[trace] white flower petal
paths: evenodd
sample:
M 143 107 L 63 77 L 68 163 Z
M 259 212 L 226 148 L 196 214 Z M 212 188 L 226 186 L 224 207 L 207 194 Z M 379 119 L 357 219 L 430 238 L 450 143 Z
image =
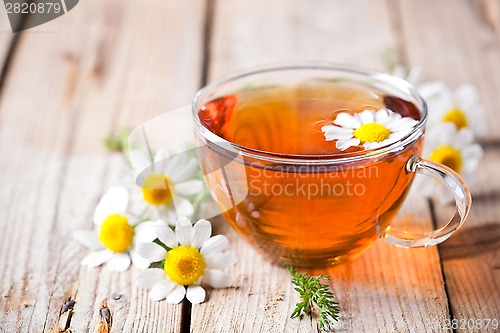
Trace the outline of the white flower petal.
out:
M 222 253 L 216 253 L 212 254 L 209 256 L 205 257 L 206 265 L 212 269 L 223 270 L 235 264 L 237 260 L 236 256 L 234 252 L 226 252 Z
M 362 124 L 367 124 L 372 123 L 375 121 L 374 114 L 375 112 L 372 110 L 365 110 L 363 111 L 355 114 L 354 117 L 358 119 L 358 121 Z
M 432 81 L 434 82 L 429 82 L 422 85 L 418 87 L 418 91 L 421 96 L 427 101 L 429 99 L 436 97 L 436 96 L 441 94 L 446 93 L 447 89 L 445 84 L 443 82 L 439 81 Z
M 155 221 L 148 221 L 142 222 L 134 228 L 134 244 L 139 243 L 147 243 L 152 241 L 157 238 L 156 228 L 167 225 L 163 221 L 159 220 Z
M 396 64 L 393 69 L 391 74 L 397 77 L 402 78 L 404 79 L 406 76 L 407 70 L 405 66 L 398 64 Z
M 387 139 L 382 142 L 381 141 L 381 146 L 387 145 L 387 144 L 395 142 L 402 139 L 403 138 L 409 134 L 409 133 L 410 132 L 402 130 L 404 131 L 399 131 L 392 133 L 391 134 L 388 139 Z
M 475 134 L 479 137 L 483 137 L 487 135 L 488 133 L 488 128 L 485 116 L 486 112 L 484 108 L 480 105 L 476 105 L 474 108 L 474 114 L 469 118 L 472 118 L 470 127 L 471 127 Z
M 186 298 L 193 304 L 197 304 L 201 303 L 205 300 L 206 294 L 205 290 L 200 286 L 195 285 L 187 287 Z
M 136 174 L 140 174 L 148 168 L 152 166 L 152 162 L 148 154 L 143 152 L 139 150 L 132 150 L 129 155 L 132 168 Z
M 113 256 L 113 252 L 107 249 L 106 249 L 95 252 L 94 252 L 88 255 L 82 260 L 81 264 L 88 267 L 96 267 L 101 265 L 106 262 Z
M 156 233 L 160 241 L 170 248 L 173 248 L 178 246 L 178 241 L 176 236 L 173 230 L 168 226 L 164 225 L 156 228 Z
M 182 169 L 187 163 L 190 157 L 185 153 L 179 153 L 169 156 L 168 161 L 166 161 L 165 173 L 170 177 L 176 174 L 177 171 Z
M 341 128 L 343 127 L 331 126 L 333 127 L 340 128 L 340 131 L 336 130 L 328 130 L 324 132 L 323 133 L 325 137 L 326 141 L 339 140 L 346 139 L 350 139 L 354 136 L 354 131 L 351 129 Z
M 321 129 L 327 139 L 327 141 L 330 141 L 334 139 L 347 139 L 352 138 L 353 134 L 353 130 L 352 129 L 344 128 L 337 126 L 330 125 L 326 125 L 321 128 Z
M 171 304 L 176 304 L 180 303 L 183 299 L 186 293 L 186 290 L 184 286 L 178 285 L 168 294 L 167 298 L 167 302 Z
M 107 261 L 106 266 L 107 269 L 112 272 L 122 272 L 126 271 L 130 267 L 131 261 L 130 256 L 126 253 L 114 253 L 112 257 Z
M 162 219 L 166 222 L 168 226 L 175 227 L 178 217 L 173 204 L 171 204 L 163 207 L 159 207 L 161 210 Z
M 163 149 L 159 149 L 161 150 L 158 150 L 154 157 L 154 167 L 153 165 L 154 172 L 161 174 L 164 174 L 168 163 L 168 159 L 170 155 L 167 150 Z
M 407 76 L 406 77 L 406 81 L 410 83 L 411 85 L 416 86 L 420 80 L 422 71 L 420 67 L 416 66 L 411 68 Z
M 156 162 L 164 160 L 170 157 L 170 156 L 169 152 L 165 149 L 161 148 L 156 153 L 154 157 L 154 162 Z
M 214 269 L 206 269 L 204 274 L 203 277 L 203 281 L 209 285 L 214 288 L 226 288 L 232 286 L 233 282 L 233 278 L 231 275 L 223 273 L 222 271 Z
M 212 232 L 212 227 L 210 222 L 206 220 L 202 219 L 197 222 L 196 223 L 193 227 L 193 229 L 191 241 L 191 246 L 196 248 L 200 248 L 210 237 Z
M 386 124 L 387 129 L 391 130 L 392 131 L 396 131 L 407 130 L 407 133 L 410 133 L 411 129 L 417 125 L 418 123 L 419 122 L 414 119 L 409 117 L 402 117 L 402 118 L 390 122 L 390 123 Z
M 164 260 L 167 254 L 167 252 L 164 248 L 159 245 L 155 243 L 140 243 L 135 245 L 135 250 L 139 255 L 148 260 L 152 262 L 158 262 Z
M 225 250 L 229 244 L 229 242 L 226 236 L 222 235 L 217 235 L 213 237 L 212 237 L 204 243 L 200 250 L 200 253 L 204 256 L 209 256 L 213 253 L 216 252 L 220 252 Z
M 120 186 L 115 186 L 108 189 L 108 190 L 101 199 L 96 208 L 94 215 L 94 223 L 99 226 L 109 215 L 122 213 L 126 210 L 128 203 L 128 191 L 124 187 Z
M 191 216 L 194 212 L 194 208 L 190 201 L 184 198 L 178 197 L 180 196 L 175 196 L 174 199 L 174 205 L 177 216 Z
M 83 245 L 87 248 L 91 250 L 98 250 L 104 248 L 103 244 L 99 241 L 98 237 L 98 233 L 94 230 L 78 230 L 74 232 L 73 231 L 73 235 L 74 239 Z
M 388 109 L 384 108 L 379 110 L 378 110 L 375 115 L 375 122 L 382 124 L 385 124 L 385 122 L 389 117 L 390 113 Z
M 464 148 L 461 152 L 463 162 L 461 174 L 469 173 L 473 174 L 477 167 L 480 161 L 484 154 L 482 147 L 478 144 L 473 144 Z M 468 184 L 469 186 L 472 184 Z
M 170 170 L 172 171 L 166 175 L 170 178 L 171 178 L 174 183 L 181 183 L 186 181 L 190 179 L 191 178 L 198 167 L 198 160 L 194 157 L 189 159 L 187 163 L 178 168 Z
M 464 128 L 456 132 L 456 136 L 454 140 L 453 140 L 455 148 L 456 147 L 463 147 L 467 145 L 472 143 L 474 139 L 474 134 L 470 129 Z
M 474 106 L 474 105 L 477 101 L 477 97 L 478 95 L 477 90 L 473 85 L 469 84 L 462 84 L 462 85 L 458 87 L 454 95 L 454 99 L 456 104 L 462 109 L 468 109 Z
M 182 216 L 178 218 L 176 222 L 176 227 L 186 227 L 191 226 L 192 228 L 192 224 L 190 220 L 186 216 Z
M 145 258 L 144 258 L 133 249 L 129 251 L 130 258 L 134 266 L 139 269 L 147 269 L 150 265 L 151 263 L 152 262 Z
M 150 288 L 159 283 L 164 281 L 166 279 L 166 275 L 164 270 L 159 268 L 149 268 L 151 269 L 146 269 L 146 270 L 139 273 L 136 278 L 136 283 L 140 286 L 144 288 Z
M 94 218 L 93 216 L 94 223 L 96 226 L 100 226 L 109 216 L 115 213 L 116 212 L 112 212 L 112 210 L 109 204 L 107 203 L 102 203 L 102 201 L 98 203 L 94 212 Z
M 167 296 L 168 298 L 176 286 L 176 284 L 168 280 L 157 283 L 151 289 L 149 293 L 149 299 L 155 301 L 159 301 L 165 299 Z
M 466 146 L 462 151 L 462 155 L 465 160 L 478 160 L 482 158 L 484 154 L 484 152 L 482 148 L 479 144 L 473 144 Z
M 382 146 L 381 143 L 377 142 L 365 142 L 363 145 L 363 146 L 365 149 L 366 150 L 371 150 L 380 148 Z
M 361 123 L 353 116 L 347 113 L 339 113 L 336 118 L 333 122 L 335 124 L 345 128 L 349 128 L 353 129 L 357 128 L 361 126 Z
M 183 183 L 177 184 L 175 185 L 175 189 L 180 195 L 187 196 L 198 194 L 199 192 L 203 191 L 204 187 L 204 182 L 200 180 L 191 180 Z
M 436 133 L 435 140 L 440 142 L 440 144 L 451 145 L 455 142 L 454 138 L 455 139 L 457 135 L 457 131 L 455 125 L 452 123 L 442 123 L 435 131 Z
M 177 222 L 177 224 L 175 228 L 175 234 L 178 241 L 180 245 L 190 245 L 192 237 L 193 229 L 190 221 L 186 218 L 179 218 Z M 186 219 L 188 223 L 184 223 L 186 222 Z
M 122 186 L 114 186 L 109 189 L 105 195 L 105 200 L 109 200 L 109 202 L 114 212 L 120 213 L 125 211 L 127 207 L 129 198 L 127 189 Z
M 357 138 L 351 138 L 353 139 L 339 140 L 336 143 L 336 148 L 343 151 L 344 150 L 352 146 L 357 146 L 360 144 L 360 140 Z

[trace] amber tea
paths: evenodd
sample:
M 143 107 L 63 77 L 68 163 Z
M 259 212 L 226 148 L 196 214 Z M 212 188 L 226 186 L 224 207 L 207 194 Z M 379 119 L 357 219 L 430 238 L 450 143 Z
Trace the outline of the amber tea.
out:
M 223 140 L 227 140 L 242 152 L 236 167 L 228 162 L 231 158 L 225 150 L 199 136 L 207 145 L 200 156 L 208 184 L 214 198 L 223 207 L 225 217 L 239 234 L 266 256 L 274 260 L 305 267 L 328 266 L 357 256 L 374 240 L 388 230 L 389 224 L 403 202 L 414 175 L 406 166 L 413 157 L 419 157 L 423 135 L 408 139 L 413 130 L 398 133 L 398 127 L 407 125 L 418 126 L 423 113 L 414 103 L 371 85 L 350 80 L 311 79 L 300 82 L 285 82 L 275 85 L 247 86 L 199 103 L 196 110 L 200 125 Z M 240 190 L 247 194 L 240 200 L 235 199 Z M 389 117 L 395 121 L 388 122 Z

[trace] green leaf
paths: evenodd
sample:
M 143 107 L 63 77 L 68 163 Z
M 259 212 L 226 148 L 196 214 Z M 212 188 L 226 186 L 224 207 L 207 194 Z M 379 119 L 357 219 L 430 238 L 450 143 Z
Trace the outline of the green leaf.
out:
M 130 132 L 130 130 L 126 128 L 123 127 L 118 130 L 118 133 L 109 135 L 104 141 L 104 144 L 106 148 L 112 151 L 115 151 L 125 153 L 128 151 L 128 136 Z
M 317 276 L 307 276 L 306 273 L 298 273 L 294 267 L 283 265 L 290 273 L 292 277 L 292 282 L 295 286 L 295 289 L 299 294 L 302 301 L 297 303 L 295 308 L 291 315 L 291 318 L 301 317 L 304 315 L 312 316 L 313 311 L 317 311 L 319 318 L 319 327 L 323 330 L 330 328 L 332 323 L 338 320 L 339 310 L 340 312 L 339 303 L 335 301 L 334 295 L 330 290 L 328 285 L 321 283 L 320 279 L 330 280 L 330 276 L 319 275 Z

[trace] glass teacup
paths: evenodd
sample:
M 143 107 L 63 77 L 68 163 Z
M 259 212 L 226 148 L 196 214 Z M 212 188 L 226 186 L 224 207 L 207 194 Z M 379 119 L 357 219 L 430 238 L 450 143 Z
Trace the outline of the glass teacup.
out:
M 301 267 L 323 267 L 354 258 L 379 237 L 399 247 L 420 247 L 438 244 L 445 240 L 464 223 L 471 206 L 471 198 L 468 188 L 459 175 L 445 166 L 421 158 L 427 112 L 425 103 L 410 84 L 403 80 L 386 74 L 325 66 L 300 65 L 263 69 L 242 74 L 209 84 L 198 92 L 193 105 L 196 138 L 200 147 L 199 158 L 211 193 L 228 222 L 246 240 L 268 258 Z M 426 175 L 444 184 L 453 192 L 456 203 L 456 214 L 443 228 L 423 234 L 397 230 L 390 225 L 407 195 L 415 173 Z M 393 140 L 388 140 L 398 129 L 399 123 L 413 126 Z M 395 117 L 390 127 L 386 117 Z

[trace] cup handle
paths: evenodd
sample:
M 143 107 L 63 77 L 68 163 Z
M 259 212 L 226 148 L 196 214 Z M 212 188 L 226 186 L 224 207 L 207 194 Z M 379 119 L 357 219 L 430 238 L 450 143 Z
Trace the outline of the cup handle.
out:
M 460 228 L 465 221 L 469 213 L 471 207 L 472 201 L 471 195 L 467 186 L 461 177 L 451 169 L 441 164 L 426 160 L 414 155 L 408 161 L 406 165 L 406 169 L 408 173 L 413 172 L 431 177 L 445 185 L 453 193 L 455 201 L 456 207 L 454 215 L 446 225 L 439 229 L 425 233 L 412 233 L 396 229 L 390 226 L 386 228 L 381 237 L 390 243 L 399 247 L 407 248 L 414 247 L 425 247 L 439 244 L 449 238 L 456 230 Z

